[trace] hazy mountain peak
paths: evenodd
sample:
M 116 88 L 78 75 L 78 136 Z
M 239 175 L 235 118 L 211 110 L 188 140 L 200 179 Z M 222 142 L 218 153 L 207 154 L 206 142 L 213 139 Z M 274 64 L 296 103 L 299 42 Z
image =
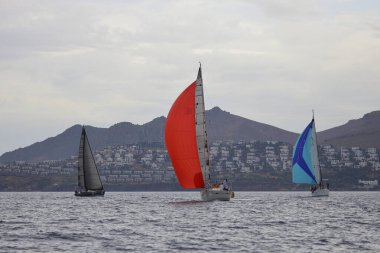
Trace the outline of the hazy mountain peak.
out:
M 213 107 L 213 108 L 208 111 L 210 112 L 224 112 L 220 107 L 217 106 Z
M 363 119 L 375 119 L 373 118 L 378 119 L 380 119 L 380 109 L 379 111 L 375 111 L 368 113 L 363 116 Z
M 155 118 L 151 121 L 145 124 L 147 124 L 159 122 L 165 122 L 166 121 L 166 117 L 162 116 L 158 117 Z
M 134 126 L 136 125 L 130 122 L 120 122 L 118 123 L 117 123 L 111 126 L 110 128 L 120 128 L 132 126 Z
M 357 119 L 349 120 L 346 124 L 323 131 L 319 133 L 321 143 L 330 144 L 338 147 L 341 146 L 347 146 L 372 147 L 380 148 L 380 111 L 374 111 L 364 115 L 362 118 Z

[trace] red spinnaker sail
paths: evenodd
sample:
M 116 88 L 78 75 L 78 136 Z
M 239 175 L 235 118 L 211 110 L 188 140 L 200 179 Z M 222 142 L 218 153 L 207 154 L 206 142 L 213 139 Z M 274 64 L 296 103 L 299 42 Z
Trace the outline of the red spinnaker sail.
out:
M 196 82 L 194 82 L 186 88 L 175 101 L 171 108 L 167 117 L 165 128 L 165 143 L 180 185 L 184 188 L 204 188 L 204 183 L 197 148 L 195 122 L 195 96 Z

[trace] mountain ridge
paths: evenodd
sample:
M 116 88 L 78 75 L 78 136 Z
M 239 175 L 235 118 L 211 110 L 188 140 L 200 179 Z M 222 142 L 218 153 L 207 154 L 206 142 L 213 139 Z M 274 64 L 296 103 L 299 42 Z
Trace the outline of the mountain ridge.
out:
M 374 147 L 376 148 L 380 148 L 380 111 L 374 111 L 364 115 L 362 118 L 349 120 L 348 122 L 340 126 L 335 127 L 319 132 L 318 135 L 319 144 L 330 144 L 338 147 L 342 146 L 346 146 L 351 147 L 356 146 L 364 148 Z
M 206 121 L 209 141 L 228 140 L 237 141 L 241 140 L 250 141 L 269 141 L 269 140 L 286 142 L 291 144 L 295 142 L 298 134 L 267 124 L 251 120 L 225 111 L 218 107 L 215 107 L 206 111 Z M 101 128 L 90 126 L 86 126 L 86 130 L 90 140 L 93 150 L 99 150 L 110 145 L 124 145 L 142 143 L 160 143 L 164 144 L 164 132 L 166 117 L 160 116 L 144 124 L 140 125 L 129 122 L 120 122 L 113 125 L 108 128 Z M 77 124 L 70 127 L 60 134 L 30 145 L 26 147 L 7 152 L 0 156 L 0 162 L 4 163 L 18 160 L 31 161 L 54 160 L 65 159 L 77 154 L 79 145 L 79 139 L 82 126 Z M 319 144 L 330 144 L 336 146 L 346 146 L 373 147 L 380 148 L 380 111 L 375 111 L 366 114 L 360 119 L 349 120 L 346 124 L 322 131 L 318 133 Z

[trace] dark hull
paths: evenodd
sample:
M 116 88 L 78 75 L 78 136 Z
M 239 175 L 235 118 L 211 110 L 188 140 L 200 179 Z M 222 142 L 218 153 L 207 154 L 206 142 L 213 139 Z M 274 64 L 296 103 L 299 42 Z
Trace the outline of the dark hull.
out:
M 91 197 L 100 196 L 104 196 L 105 192 L 106 191 L 88 191 L 86 192 L 75 192 L 75 196 L 82 197 Z

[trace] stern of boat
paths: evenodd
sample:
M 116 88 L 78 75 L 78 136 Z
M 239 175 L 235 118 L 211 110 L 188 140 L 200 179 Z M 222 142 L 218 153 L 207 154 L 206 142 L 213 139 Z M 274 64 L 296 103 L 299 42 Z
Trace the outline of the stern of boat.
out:
M 319 188 L 317 189 L 313 192 L 311 194 L 312 197 L 325 197 L 329 196 L 329 190 L 325 188 Z
M 210 201 L 217 200 L 224 201 L 228 201 L 232 198 L 234 198 L 234 192 L 229 190 L 224 190 L 215 188 L 207 189 L 208 188 L 201 190 L 201 197 L 202 201 Z
M 91 197 L 100 196 L 104 196 L 105 192 L 104 190 L 100 190 L 98 191 L 75 191 L 75 196 L 82 197 Z

